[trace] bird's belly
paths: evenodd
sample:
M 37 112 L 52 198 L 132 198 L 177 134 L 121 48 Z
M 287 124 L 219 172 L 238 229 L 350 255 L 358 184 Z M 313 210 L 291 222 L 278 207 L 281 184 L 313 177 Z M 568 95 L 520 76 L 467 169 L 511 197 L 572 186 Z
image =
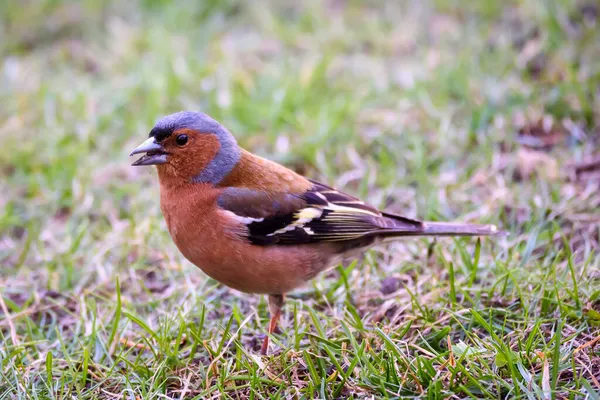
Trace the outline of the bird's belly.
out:
M 320 252 L 315 252 L 311 246 L 304 245 L 294 246 L 261 246 L 235 240 L 216 240 L 212 233 L 207 232 L 195 234 L 195 244 L 188 244 L 189 234 L 179 235 L 175 232 L 171 232 L 173 240 L 185 258 L 198 267 L 210 277 L 232 288 L 243 292 L 273 294 L 286 293 L 300 286 L 313 277 L 328 266 L 329 262 Z
M 272 251 L 268 249 L 257 251 L 265 257 L 254 254 L 244 254 L 236 251 L 235 246 L 224 254 L 215 253 L 207 255 L 194 252 L 184 255 L 187 259 L 212 278 L 234 289 L 244 292 L 274 294 L 289 292 L 302 284 L 312 277 L 309 271 L 313 269 L 313 265 L 303 265 L 304 257 L 293 259 L 289 256 L 285 258 L 281 257 L 276 250 Z

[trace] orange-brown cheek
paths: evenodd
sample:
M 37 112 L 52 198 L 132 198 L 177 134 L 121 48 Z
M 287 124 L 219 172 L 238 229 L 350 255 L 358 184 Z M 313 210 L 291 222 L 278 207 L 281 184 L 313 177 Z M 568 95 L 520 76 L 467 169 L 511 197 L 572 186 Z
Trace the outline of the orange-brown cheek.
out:
M 220 147 L 220 143 L 215 135 L 211 134 L 185 133 L 193 138 L 189 144 L 172 152 L 171 158 L 165 166 L 167 170 L 171 170 L 172 173 L 183 179 L 190 179 L 200 174 L 209 164 L 215 157 Z M 180 130 L 175 134 L 181 134 L 185 130 Z

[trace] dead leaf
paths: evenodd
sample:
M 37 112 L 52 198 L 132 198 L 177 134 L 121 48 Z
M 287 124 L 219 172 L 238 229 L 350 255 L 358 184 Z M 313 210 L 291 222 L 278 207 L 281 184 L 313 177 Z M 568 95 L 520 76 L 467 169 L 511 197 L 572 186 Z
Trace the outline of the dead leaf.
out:
M 522 116 L 517 119 L 518 133 L 517 142 L 523 146 L 534 149 L 544 149 L 548 150 L 557 145 L 564 142 L 567 135 L 567 132 L 563 125 L 556 122 L 552 116 L 548 115 L 544 115 L 540 117 Z
M 600 172 L 600 156 L 598 156 L 593 159 L 583 162 L 575 164 L 574 167 L 576 175 L 578 175 L 588 173 Z
M 529 179 L 536 174 L 538 174 L 550 180 L 555 180 L 558 176 L 558 166 L 556 160 L 547 154 L 542 152 L 525 148 L 522 148 L 517 151 L 517 163 L 515 173 L 518 180 L 524 180 Z
M 550 382 L 550 378 L 549 363 L 547 357 L 544 357 L 543 365 L 542 380 L 542 387 L 544 398 L 550 400 L 552 397 L 552 392 Z M 554 366 L 554 368 L 558 368 L 558 366 Z

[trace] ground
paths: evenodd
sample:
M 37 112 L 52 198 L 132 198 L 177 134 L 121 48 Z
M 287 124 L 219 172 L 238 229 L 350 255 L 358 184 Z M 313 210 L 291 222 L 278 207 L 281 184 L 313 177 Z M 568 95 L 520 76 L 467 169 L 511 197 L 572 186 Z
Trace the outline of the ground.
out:
M 0 4 L 0 398 L 356 398 L 599 398 L 600 384 L 600 8 L 595 1 L 531 0 L 498 2 L 446 0 L 406 1 L 179 1 L 143 0 L 124 2 L 48 0 L 10 1 Z M 226 125 L 244 147 L 393 212 L 429 220 L 495 223 L 509 235 L 491 239 L 412 239 L 373 249 L 354 264 L 330 271 L 289 296 L 280 333 L 273 336 L 272 356 L 257 356 L 269 314 L 264 297 L 237 293 L 210 279 L 183 258 L 171 242 L 160 213 L 156 172 L 149 168 L 133 168 L 127 153 L 142 141 L 159 116 L 184 109 L 203 110 Z

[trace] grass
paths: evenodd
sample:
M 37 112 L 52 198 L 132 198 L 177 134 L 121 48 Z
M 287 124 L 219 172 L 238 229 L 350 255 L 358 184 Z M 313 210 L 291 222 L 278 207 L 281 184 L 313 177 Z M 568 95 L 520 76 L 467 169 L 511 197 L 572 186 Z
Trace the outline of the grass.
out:
M 597 160 L 600 137 L 600 11 L 594 2 L 524 0 L 505 2 L 443 0 L 413 1 L 259 1 L 145 1 L 123 2 L 44 0 L 0 3 L 0 291 L 0 398 L 347 398 L 598 398 L 600 374 L 600 174 Z M 497 240 L 455 239 L 412 239 L 369 251 L 360 261 L 322 275 L 290 297 L 285 308 L 282 333 L 273 336 L 275 355 L 257 357 L 268 314 L 265 298 L 234 292 L 209 279 L 180 256 L 170 239 L 160 213 L 155 171 L 129 167 L 128 151 L 142 140 L 158 117 L 182 109 L 203 110 L 224 123 L 246 148 L 396 212 L 425 219 L 497 223 L 511 235 Z

